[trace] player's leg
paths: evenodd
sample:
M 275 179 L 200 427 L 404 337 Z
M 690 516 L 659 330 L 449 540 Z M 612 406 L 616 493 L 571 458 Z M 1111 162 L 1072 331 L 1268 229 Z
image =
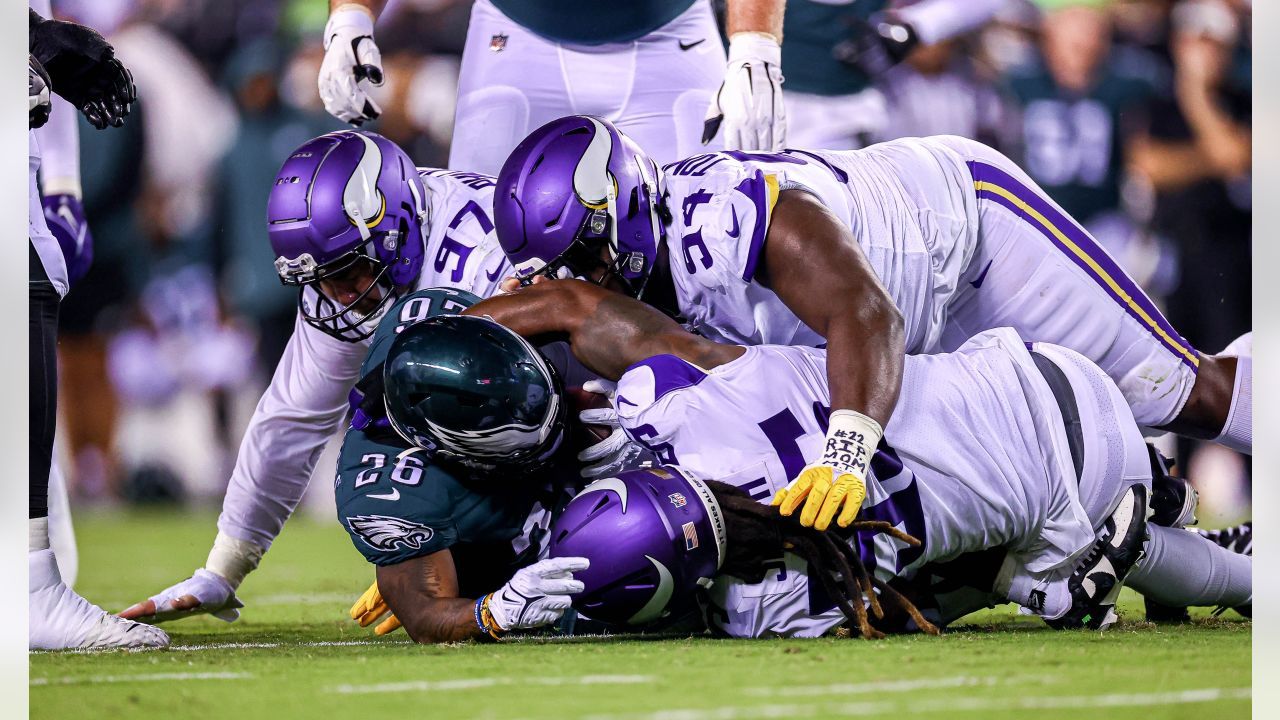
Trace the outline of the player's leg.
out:
M 1113 608 L 1125 578 L 1139 559 L 1146 536 L 1147 512 L 1151 495 L 1151 468 L 1146 446 L 1125 400 L 1112 380 L 1096 365 L 1078 352 L 1052 344 L 1036 343 L 1031 346 L 1033 359 L 1056 399 L 1064 431 L 1060 441 L 1053 444 L 1054 455 L 1069 454 L 1074 477 L 1064 478 L 1066 487 L 1077 491 L 1074 495 L 1094 536 L 1092 543 L 1075 546 L 1059 541 L 1058 548 L 1071 554 L 1072 561 L 1044 570 L 1052 545 L 1036 557 L 1011 556 L 1001 577 L 1007 579 L 1011 600 L 1027 605 L 1022 598 L 1033 599 L 1040 604 L 1039 614 L 1056 627 L 1105 626 L 1114 620 Z M 1074 517 L 1054 508 L 1060 503 L 1051 493 L 1049 518 L 1042 532 L 1047 536 L 1057 524 L 1074 522 Z
M 78 573 L 78 553 L 69 506 L 69 499 L 65 476 L 56 456 L 51 463 L 48 490 L 48 508 L 50 544 L 56 558 L 59 571 L 64 583 L 69 587 L 73 587 Z
M 558 46 L 517 24 L 486 0 L 477 0 L 472 9 L 458 80 L 458 99 L 448 165 L 450 169 L 496 175 L 508 155 L 529 132 L 551 119 L 576 112 L 566 92 L 559 65 Z
M 1220 545 L 1194 531 L 1151 525 L 1149 529 L 1151 535 L 1143 558 L 1125 583 L 1161 605 L 1175 607 L 1198 606 L 1222 606 L 1240 608 L 1246 614 L 1252 602 L 1252 557 Z
M 787 146 L 794 148 L 811 148 L 827 150 L 855 150 L 877 141 L 882 135 L 888 123 L 888 106 L 885 98 L 879 89 L 868 88 L 856 94 L 830 96 L 784 90 L 784 98 L 787 115 Z
M 949 346 L 976 332 L 996 326 L 1012 326 L 1029 340 L 1050 342 L 1077 350 L 1102 367 L 1118 385 L 1140 425 L 1165 428 L 1187 435 L 1213 439 L 1246 452 L 1251 451 L 1251 389 L 1246 362 L 1237 374 L 1237 358 L 1201 354 L 1179 334 L 1138 287 L 1084 229 L 1057 206 L 1014 163 L 988 147 L 972 141 L 948 137 L 946 144 L 967 159 L 978 192 L 979 242 L 951 307 L 944 344 Z
M 723 80 L 726 58 L 710 3 L 696 2 L 681 15 L 633 43 L 633 49 L 623 53 L 618 61 L 630 73 L 607 76 L 616 87 L 620 77 L 630 77 L 630 86 L 621 97 L 621 104 L 605 116 L 613 121 L 661 165 L 700 153 L 720 150 L 724 147 L 721 132 L 706 145 L 701 144 L 704 118 L 711 100 Z
M 124 620 L 109 614 L 80 597 L 63 582 L 49 540 L 48 511 L 48 487 L 54 435 L 56 400 L 56 336 L 60 297 L 49 279 L 35 250 L 31 245 L 29 295 L 29 418 L 30 440 L 29 487 L 29 648 L 34 649 L 94 648 L 103 647 L 161 647 L 168 644 L 168 636 L 158 629 Z

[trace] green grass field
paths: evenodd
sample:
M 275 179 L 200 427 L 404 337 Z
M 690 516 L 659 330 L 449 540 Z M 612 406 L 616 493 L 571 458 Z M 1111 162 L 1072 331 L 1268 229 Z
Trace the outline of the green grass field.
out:
M 509 641 L 499 645 L 414 646 L 402 632 L 379 639 L 347 619 L 346 610 L 373 574 L 336 525 L 299 518 L 291 522 L 260 568 L 240 589 L 247 607 L 234 625 L 204 617 L 166 625 L 174 643 L 170 651 L 31 654 L 31 717 L 85 720 L 92 718 L 234 719 L 422 717 L 641 720 L 862 717 L 1011 718 L 1243 718 L 1250 714 L 1251 626 L 1233 613 L 1177 627 L 1142 624 L 1140 603 L 1131 595 L 1122 609 L 1127 620 L 1111 631 L 1057 633 L 1009 611 L 983 613 L 940 637 L 896 637 L 874 643 L 855 640 L 727 641 L 704 638 L 611 640 Z M 117 610 L 181 578 L 203 562 L 214 532 L 212 514 L 153 513 L 80 516 L 77 527 L 81 555 L 79 591 L 110 610 Z

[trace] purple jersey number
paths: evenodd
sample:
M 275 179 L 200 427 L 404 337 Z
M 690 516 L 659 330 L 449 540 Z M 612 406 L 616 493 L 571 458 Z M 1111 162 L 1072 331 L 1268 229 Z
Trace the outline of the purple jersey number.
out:
M 450 273 L 450 281 L 456 283 L 461 282 L 465 274 L 465 267 L 473 248 L 452 238 L 446 233 L 442 240 L 434 262 L 435 272 L 444 272 L 449 263 L 451 255 L 458 259 Z M 473 216 L 486 236 L 494 230 L 493 224 L 480 206 L 474 201 L 468 201 L 449 223 L 448 228 L 455 231 L 468 216 Z

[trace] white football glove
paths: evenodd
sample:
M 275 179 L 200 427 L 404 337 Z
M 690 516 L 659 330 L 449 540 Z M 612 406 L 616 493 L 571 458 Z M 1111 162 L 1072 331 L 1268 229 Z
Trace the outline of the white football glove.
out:
M 195 571 L 193 576 L 166 589 L 144 601 L 138 603 L 119 613 L 119 617 L 153 624 L 206 613 L 226 622 L 233 622 L 240 616 L 239 609 L 245 606 L 236 596 L 234 589 L 226 579 L 211 571 L 202 568 Z
M 517 571 L 510 581 L 488 597 L 487 608 L 494 621 L 502 631 L 536 628 L 557 622 L 571 605 L 570 594 L 582 592 L 585 585 L 571 576 L 573 572 L 587 569 L 590 563 L 586 558 L 564 557 L 543 560 Z
M 783 77 L 780 71 L 781 51 L 779 43 L 772 35 L 755 32 L 739 32 L 730 38 L 727 70 L 723 83 L 711 102 L 704 123 L 702 143 L 706 144 L 723 128 L 726 150 L 777 151 L 784 149 L 786 140 L 786 118 L 782 92 Z
M 614 476 L 623 471 L 652 465 L 654 460 L 652 452 L 632 440 L 620 426 L 616 410 L 612 403 L 617 384 L 604 380 L 591 380 L 583 384 L 583 391 L 607 395 L 611 403 L 608 407 L 583 410 L 579 414 L 579 421 L 587 425 L 599 425 L 612 428 L 611 434 L 606 438 L 580 452 L 576 458 L 585 465 L 580 471 L 581 477 L 591 480 Z
M 373 18 L 367 9 L 360 6 L 340 6 L 331 14 L 325 29 L 324 38 L 325 55 L 319 73 L 318 82 L 319 94 L 328 113 L 357 127 L 380 116 L 381 109 L 367 94 L 367 83 L 383 85 L 383 72 L 380 52 L 373 39 Z

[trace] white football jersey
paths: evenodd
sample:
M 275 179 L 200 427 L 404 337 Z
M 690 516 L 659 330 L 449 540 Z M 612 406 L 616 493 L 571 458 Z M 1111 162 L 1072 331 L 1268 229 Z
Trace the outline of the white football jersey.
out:
M 664 167 L 664 182 L 674 220 L 667 229 L 668 256 L 681 312 L 692 327 L 710 338 L 742 344 L 818 345 L 824 340 L 802 322 L 768 289 L 755 280 L 773 209 L 780 191 L 800 188 L 813 194 L 849 228 L 905 320 L 906 351 L 918 352 L 933 348 L 941 334 L 947 306 L 976 247 L 977 208 L 972 177 L 960 155 L 931 138 L 912 138 L 883 143 L 855 151 L 787 151 L 780 153 L 721 152 L 698 155 Z
M 952 354 L 908 357 L 899 401 L 872 464 L 861 519 L 888 521 L 923 542 L 918 549 L 881 535 L 853 540 L 865 563 L 881 577 L 907 576 L 927 562 L 948 560 L 969 552 L 1002 545 L 1015 553 L 1034 553 L 1037 572 L 1065 562 L 1093 540 L 1093 528 L 1076 495 L 1076 479 L 1057 402 L 1018 334 L 1007 328 L 981 334 Z M 671 355 L 656 356 L 630 368 L 619 382 L 615 401 L 623 429 L 666 461 L 708 478 L 732 484 L 765 503 L 819 453 L 825 433 L 829 399 L 824 350 L 804 347 L 752 346 L 736 361 L 705 371 Z M 803 572 L 803 561 L 791 557 L 762 583 L 717 582 L 710 593 L 717 608 L 710 618 L 731 634 L 747 636 L 819 634 L 845 620 L 831 602 L 818 599 Z

